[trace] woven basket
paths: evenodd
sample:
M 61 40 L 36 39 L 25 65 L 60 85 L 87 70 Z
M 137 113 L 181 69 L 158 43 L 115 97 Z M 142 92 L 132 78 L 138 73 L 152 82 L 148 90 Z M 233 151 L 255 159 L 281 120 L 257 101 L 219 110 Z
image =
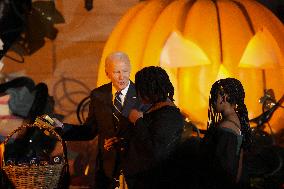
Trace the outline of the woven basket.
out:
M 8 143 L 9 139 L 16 133 L 22 130 L 22 129 L 36 127 L 43 130 L 48 132 L 56 137 L 58 141 L 60 141 L 63 151 L 62 160 L 60 163 L 56 164 L 47 163 L 43 164 L 35 164 L 22 166 L 16 165 L 5 165 L 4 155 L 3 158 L 3 166 L 2 168 L 6 175 L 15 188 L 24 189 L 34 189 L 38 188 L 49 189 L 54 189 L 59 187 L 60 180 L 63 176 L 68 168 L 65 146 L 66 147 L 65 143 L 59 135 L 54 131 L 54 127 L 45 121 L 43 121 L 42 117 L 38 117 L 34 124 L 26 124 L 21 126 L 15 130 L 9 135 L 7 137 L 4 142 L 4 147 Z

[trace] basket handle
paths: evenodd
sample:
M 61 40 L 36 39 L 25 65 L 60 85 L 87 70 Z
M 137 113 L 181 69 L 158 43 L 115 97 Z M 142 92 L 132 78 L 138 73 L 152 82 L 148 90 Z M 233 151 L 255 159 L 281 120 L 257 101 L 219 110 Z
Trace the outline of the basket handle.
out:
M 55 127 L 51 125 L 51 124 L 46 121 L 46 115 L 42 115 L 42 116 L 37 117 L 34 123 L 32 124 L 24 124 L 19 127 L 10 133 L 3 142 L 4 146 L 8 143 L 9 139 L 16 133 L 23 129 L 28 128 L 32 128 L 34 127 L 46 130 L 55 136 L 56 136 L 57 140 L 60 141 L 62 147 L 63 153 L 63 158 L 66 164 L 67 161 L 66 156 L 66 147 L 65 140 L 64 142 L 62 138 L 54 129 Z M 2 152 L 2 159 L 4 162 L 4 152 Z

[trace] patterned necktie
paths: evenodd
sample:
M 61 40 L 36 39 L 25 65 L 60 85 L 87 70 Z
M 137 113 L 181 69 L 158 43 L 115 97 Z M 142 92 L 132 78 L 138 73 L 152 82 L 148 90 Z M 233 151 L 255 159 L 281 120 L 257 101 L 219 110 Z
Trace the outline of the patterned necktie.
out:
M 113 114 L 117 121 L 119 122 L 119 117 L 121 114 L 122 108 L 122 104 L 120 96 L 122 94 L 121 91 L 117 91 L 115 94 L 115 96 L 113 104 L 114 108 L 113 109 Z

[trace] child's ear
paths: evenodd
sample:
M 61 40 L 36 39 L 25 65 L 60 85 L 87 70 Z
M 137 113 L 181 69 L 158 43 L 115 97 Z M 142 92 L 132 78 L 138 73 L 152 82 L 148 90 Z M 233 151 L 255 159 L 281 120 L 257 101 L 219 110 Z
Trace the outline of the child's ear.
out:
M 223 96 L 224 102 L 229 102 L 230 99 L 229 99 L 228 95 L 225 95 Z
M 229 99 L 227 95 L 225 94 L 223 94 L 222 97 L 222 102 L 228 102 L 228 98 Z
M 222 96 L 222 98 L 221 102 L 226 102 L 226 96 L 224 96 L 226 95 Z

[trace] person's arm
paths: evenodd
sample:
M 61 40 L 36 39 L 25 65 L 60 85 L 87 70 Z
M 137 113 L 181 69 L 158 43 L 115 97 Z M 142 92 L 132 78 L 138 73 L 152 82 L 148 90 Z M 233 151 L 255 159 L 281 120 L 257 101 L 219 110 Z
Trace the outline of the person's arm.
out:
M 233 182 L 237 182 L 239 175 L 238 177 L 240 158 L 240 146 L 238 143 L 237 134 L 232 131 L 231 132 L 231 133 L 227 131 L 223 131 L 219 136 L 217 144 L 216 152 L 216 156 L 217 160 L 221 167 L 221 171 L 223 171 L 225 176 L 227 176 L 229 180 Z
M 240 152 L 240 156 L 238 164 L 238 168 L 237 173 L 236 180 L 235 180 L 237 184 L 240 180 L 241 180 L 243 168 L 243 150 L 241 147 Z
M 133 134 L 130 141 L 129 150 L 126 152 L 128 156 L 128 161 L 132 161 L 135 159 L 136 162 L 134 168 L 132 170 L 134 173 L 142 170 L 148 170 L 164 159 L 168 159 L 169 155 L 173 150 L 176 145 L 180 140 L 183 126 L 183 121 L 182 117 L 180 113 L 173 111 L 168 112 L 164 112 L 160 114 L 157 114 L 148 119 L 146 115 L 142 118 L 137 119 L 132 129 Z
M 128 147 L 122 157 L 122 161 L 123 161 L 125 166 L 124 169 L 126 175 L 131 175 L 133 176 L 148 170 L 152 167 L 153 167 L 155 163 L 154 152 L 152 142 L 153 139 L 151 135 L 148 127 L 150 127 L 150 126 L 149 122 L 144 120 L 143 118 L 139 118 L 135 123 L 131 129 L 131 134 L 132 134 L 128 144 Z
M 95 116 L 94 111 L 95 113 L 95 96 L 92 92 L 90 102 L 88 115 L 86 120 L 84 124 L 80 125 L 71 124 L 65 123 L 60 123 L 62 124 L 61 126 L 59 122 L 58 124 L 57 122 L 57 126 L 62 128 L 63 129 L 59 132 L 64 140 L 68 141 L 71 140 L 90 140 L 94 138 L 97 134 L 98 130 Z

